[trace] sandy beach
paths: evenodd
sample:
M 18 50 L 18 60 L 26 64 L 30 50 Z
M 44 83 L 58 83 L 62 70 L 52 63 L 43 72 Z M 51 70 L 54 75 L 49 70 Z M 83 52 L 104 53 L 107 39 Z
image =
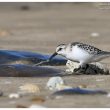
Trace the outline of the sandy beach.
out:
M 55 50 L 56 46 L 62 43 L 79 42 L 87 43 L 95 46 L 103 50 L 110 51 L 110 13 L 109 15 L 110 9 L 110 5 L 98 3 L 0 3 L 0 49 L 25 51 L 36 52 L 47 54 L 52 54 Z M 110 107 L 110 98 L 105 95 L 82 95 L 64 96 L 59 99 L 52 99 L 45 97 L 51 95 L 52 91 L 46 90 L 46 84 L 50 77 L 0 77 L 0 91 L 3 91 L 4 96 L 0 96 L 0 107 L 6 108 L 17 107 L 20 105 L 27 107 L 33 104 L 39 104 L 38 102 L 32 102 L 32 98 L 39 96 L 39 97 L 43 97 L 46 101 L 39 103 L 45 107 L 60 108 L 89 107 Z M 76 88 L 80 85 L 85 85 L 91 89 L 101 89 L 110 92 L 110 75 L 71 75 L 62 77 L 66 84 Z M 20 86 L 28 83 L 37 84 L 40 88 L 40 94 L 31 94 L 21 97 L 17 99 L 11 99 L 7 96 L 11 93 L 16 93 L 19 89 Z M 101 61 L 106 64 L 109 69 L 110 67 L 110 58 Z M 51 67 L 65 70 L 67 66 L 53 66 Z M 23 8 L 23 6 L 28 6 L 28 9 Z

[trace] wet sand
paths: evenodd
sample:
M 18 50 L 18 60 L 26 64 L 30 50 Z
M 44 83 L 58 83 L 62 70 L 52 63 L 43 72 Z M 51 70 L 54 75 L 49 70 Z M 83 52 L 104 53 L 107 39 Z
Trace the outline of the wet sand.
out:
M 70 3 L 65 3 L 61 4 L 59 3 L 53 4 L 55 3 L 48 4 L 36 3 L 29 4 L 31 10 L 21 10 L 19 7 L 23 5 L 17 3 L 11 4 L 13 3 L 8 4 L 4 3 L 4 5 L 0 2 L 0 49 L 17 50 L 45 53 L 46 54 L 50 54 L 54 52 L 57 45 L 61 43 L 67 43 L 77 41 L 81 42 L 88 43 L 97 47 L 104 50 L 110 51 L 110 14 L 109 16 L 110 9 L 108 9 L 99 4 L 93 4 L 95 3 L 89 4 L 85 3 L 85 4 L 79 3 L 81 4 L 75 3 L 76 4 Z M 30 105 L 33 103 L 30 99 L 35 96 L 32 94 L 28 96 L 24 96 L 18 99 L 8 99 L 7 95 L 14 92 L 16 93 L 21 85 L 27 83 L 32 83 L 36 84 L 41 87 L 41 93 L 37 95 L 44 97 L 49 95 L 53 93 L 45 88 L 47 82 L 50 77 L 12 77 L 0 77 L 0 89 L 6 97 L 1 96 L 0 101 L 0 107 L 15 107 L 20 104 L 28 107 Z M 60 99 L 46 99 L 46 101 L 40 104 L 46 107 L 104 107 L 110 107 L 110 98 L 104 95 L 74 95 L 72 96 L 65 96 Z M 92 89 L 101 89 L 110 92 L 110 75 L 71 75 L 62 77 L 68 85 L 75 87 L 83 84 Z M 102 61 L 110 68 L 110 58 Z M 99 33 L 99 36 L 92 37 L 90 33 Z M 66 69 L 66 67 L 57 66 L 57 67 L 53 66 L 53 68 Z

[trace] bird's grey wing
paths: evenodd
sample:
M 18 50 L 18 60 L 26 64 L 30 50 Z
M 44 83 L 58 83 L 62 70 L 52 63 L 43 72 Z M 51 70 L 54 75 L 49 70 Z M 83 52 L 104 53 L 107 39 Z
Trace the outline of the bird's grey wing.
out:
M 93 54 L 94 55 L 103 53 L 103 51 L 95 47 L 90 45 L 77 42 L 75 42 L 71 44 L 75 46 L 76 45 L 80 48 L 84 50 L 90 54 Z

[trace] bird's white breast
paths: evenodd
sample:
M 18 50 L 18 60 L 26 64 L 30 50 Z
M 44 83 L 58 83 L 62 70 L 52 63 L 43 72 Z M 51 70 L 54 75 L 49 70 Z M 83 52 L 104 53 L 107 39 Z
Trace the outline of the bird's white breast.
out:
M 76 45 L 77 46 L 73 46 L 71 50 L 72 51 L 68 51 L 67 58 L 74 61 L 83 62 L 89 62 L 93 56 L 83 49 L 82 49 Z

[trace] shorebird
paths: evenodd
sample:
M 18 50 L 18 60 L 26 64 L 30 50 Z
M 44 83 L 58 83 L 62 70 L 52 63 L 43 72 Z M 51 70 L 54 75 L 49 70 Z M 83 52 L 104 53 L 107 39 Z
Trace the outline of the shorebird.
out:
M 48 61 L 51 61 L 56 55 L 60 55 L 68 59 L 69 60 L 76 62 L 80 63 L 79 64 L 79 68 L 77 69 L 76 70 L 76 71 L 82 68 L 86 68 L 85 67 L 87 68 L 88 64 L 93 62 L 97 62 L 110 56 L 110 52 L 104 51 L 97 48 L 93 46 L 86 44 L 77 42 L 73 42 L 73 43 L 66 44 L 62 44 L 58 45 L 54 54 L 52 54 L 52 55 L 49 59 Z

